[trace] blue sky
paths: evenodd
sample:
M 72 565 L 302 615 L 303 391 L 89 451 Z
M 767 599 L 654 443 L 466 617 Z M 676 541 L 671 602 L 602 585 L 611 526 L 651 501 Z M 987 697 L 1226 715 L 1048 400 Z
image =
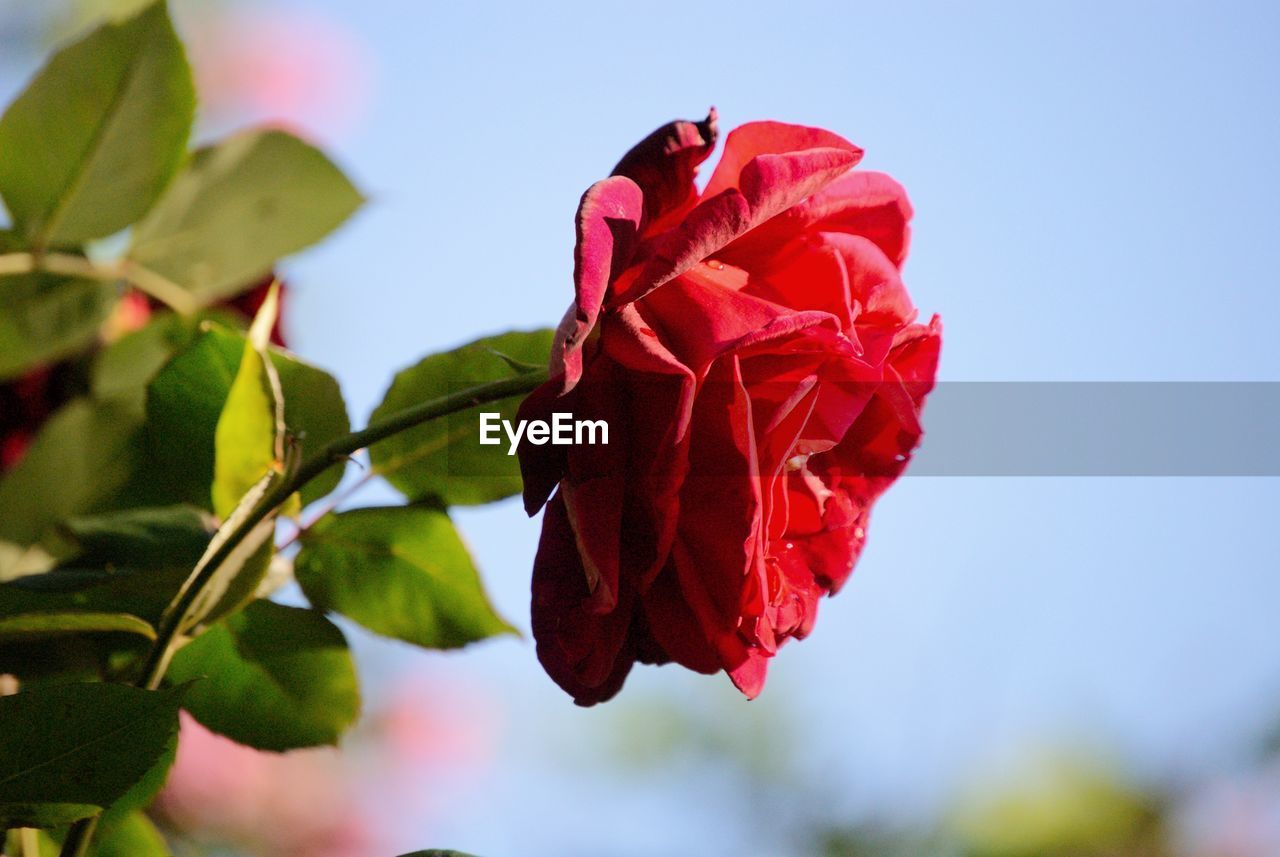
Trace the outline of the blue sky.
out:
M 726 127 L 761 117 L 816 124 L 841 132 L 866 150 L 865 166 L 890 172 L 907 186 L 918 212 L 907 281 L 924 312 L 941 312 L 946 328 L 942 376 L 950 380 L 1280 380 L 1280 357 L 1269 325 L 1280 309 L 1276 84 L 1280 10 L 1267 3 L 699 3 L 518 5 L 330 2 L 322 6 L 364 36 L 376 59 L 376 99 L 367 124 L 338 151 L 374 199 L 355 224 L 294 266 L 305 285 L 293 318 L 299 349 L 341 372 L 359 412 L 377 400 L 392 368 L 482 332 L 555 323 L 569 299 L 573 210 L 580 193 L 653 126 L 716 105 Z M 728 718 L 783 719 L 794 726 L 774 735 L 822 789 L 833 816 L 884 815 L 945 805 L 959 783 L 1031 745 L 1068 743 L 1115 755 L 1140 776 L 1159 778 L 1234 766 L 1280 714 L 1280 648 L 1274 644 L 1274 606 L 1280 596 L 1271 530 L 1280 490 L 1277 479 L 906 479 L 880 504 L 854 581 L 826 605 L 813 637 L 782 652 L 762 703 L 737 703 L 727 682 L 648 668 L 633 676 L 620 705 L 666 702 Z M 538 673 L 529 643 L 498 642 L 448 660 L 448 668 L 490 674 L 511 708 L 506 761 L 481 802 L 456 817 L 447 841 L 486 854 L 648 854 L 689 842 L 719 842 L 701 853 L 768 853 L 735 768 L 690 762 L 632 777 L 573 762 L 627 721 L 618 712 L 576 710 Z M 513 503 L 458 515 L 500 604 L 527 627 L 527 574 L 538 530 Z
M 510 4 L 319 0 L 306 5 L 357 33 L 374 63 L 372 99 L 365 123 L 330 147 L 372 200 L 347 228 L 288 266 L 297 290 L 289 321 L 296 349 L 340 376 L 358 420 L 376 404 L 392 373 L 427 352 L 499 330 L 555 324 L 569 301 L 574 209 L 581 192 L 654 126 L 718 106 L 724 127 L 763 117 L 825 126 L 865 148 L 864 166 L 889 172 L 906 185 L 918 212 L 906 280 L 923 312 L 940 312 L 947 327 L 941 376 L 948 380 L 1280 380 L 1273 320 L 1280 312 L 1279 54 L 1280 7 L 1266 2 L 818 3 L 699 2 Z M 733 735 L 747 721 L 786 753 L 793 775 L 818 784 L 828 817 L 887 816 L 944 806 L 959 784 L 1031 744 L 1083 744 L 1115 755 L 1138 776 L 1157 778 L 1231 768 L 1280 716 L 1280 648 L 1275 643 L 1275 605 L 1280 600 L 1273 532 L 1280 491 L 1278 479 L 1005 479 L 905 478 L 878 506 L 861 566 L 840 597 L 824 604 L 815 634 L 778 657 L 762 701 L 741 703 L 726 680 L 643 668 L 612 707 L 580 712 L 538 669 L 530 641 L 496 641 L 453 656 L 422 655 L 392 644 L 364 643 L 374 686 L 398 669 L 456 672 L 489 681 L 507 715 L 502 760 L 481 791 L 431 827 L 437 842 L 487 855 L 634 855 L 683 852 L 692 841 L 703 855 L 770 853 L 771 829 L 756 810 L 761 788 L 737 766 L 688 751 L 639 774 L 607 763 L 622 731 L 660 705 L 712 719 Z M 527 580 L 539 527 L 508 503 L 457 515 L 501 609 L 527 629 Z

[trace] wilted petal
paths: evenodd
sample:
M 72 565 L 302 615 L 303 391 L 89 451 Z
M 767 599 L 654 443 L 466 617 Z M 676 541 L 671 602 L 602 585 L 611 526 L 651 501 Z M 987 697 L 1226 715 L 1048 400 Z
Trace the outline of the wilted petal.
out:
M 615 176 L 596 183 L 582 197 L 576 219 L 577 232 L 574 259 L 575 302 L 558 327 L 552 354 L 552 375 L 564 372 L 564 390 L 573 389 L 582 374 L 582 346 L 593 329 L 612 279 L 624 268 L 634 252 L 643 213 L 643 196 L 639 187 L 627 177 Z
M 655 233 L 669 227 L 686 214 L 696 201 L 698 193 L 694 182 L 698 166 L 707 159 L 714 147 L 718 131 L 716 110 L 712 107 L 706 118 L 700 122 L 677 120 L 659 128 L 634 147 L 619 162 L 611 175 L 628 177 L 640 187 L 644 195 L 644 233 Z

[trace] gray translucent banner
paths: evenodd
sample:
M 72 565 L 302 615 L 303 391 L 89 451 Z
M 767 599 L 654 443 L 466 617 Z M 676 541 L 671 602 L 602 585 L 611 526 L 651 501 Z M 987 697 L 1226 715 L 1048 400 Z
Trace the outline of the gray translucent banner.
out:
M 1280 476 L 1280 382 L 942 382 L 929 394 L 923 417 L 925 436 L 905 475 L 915 476 Z M 514 419 L 515 399 L 504 404 L 485 406 L 450 416 L 447 431 L 450 441 L 444 462 L 435 457 L 418 465 L 439 467 L 445 476 L 485 479 L 494 476 L 493 461 L 511 448 L 510 438 L 493 425 L 488 446 L 481 449 L 479 412 L 504 410 L 506 419 Z M 845 395 L 851 403 L 868 399 L 875 391 L 875 384 L 826 382 L 827 393 Z M 795 394 L 795 385 L 750 384 L 751 398 L 782 403 Z M 733 390 L 716 390 L 711 382 L 700 391 L 699 403 L 733 401 Z M 610 426 L 609 443 L 627 443 L 628 433 L 639 426 Z M 632 409 L 650 406 L 635 389 L 620 395 Z M 571 396 L 553 408 L 570 418 L 575 405 Z M 668 394 L 654 399 L 653 408 L 671 408 L 673 399 Z M 729 456 L 725 477 L 739 478 L 741 474 Z M 891 458 L 884 462 L 886 476 L 897 470 Z
M 928 399 L 923 421 L 927 433 L 908 470 L 908 475 L 947 476 L 1280 476 L 1280 382 L 956 382 L 939 384 Z

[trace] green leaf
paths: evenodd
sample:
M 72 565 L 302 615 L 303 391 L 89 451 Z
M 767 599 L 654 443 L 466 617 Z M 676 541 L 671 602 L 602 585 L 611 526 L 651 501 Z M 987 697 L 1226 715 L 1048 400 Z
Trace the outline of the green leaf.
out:
M 126 797 L 102 815 L 88 852 L 88 857 L 169 857 L 171 853 L 163 836 L 143 811 L 137 808 L 122 810 Z M 21 857 L 59 857 L 66 831 L 49 832 L 44 830 L 32 831 L 36 835 L 37 851 L 29 852 L 20 850 L 17 830 L 10 832 L 9 850 L 5 853 Z M 171 757 L 160 774 L 167 775 L 167 765 L 173 761 Z M 92 814 L 97 811 L 97 807 L 85 807 Z
M 154 824 L 142 812 L 135 810 L 117 818 L 104 821 L 94 838 L 91 854 L 95 857 L 166 857 L 171 853 L 164 838 Z
M 139 509 L 71 519 L 60 528 L 66 551 L 72 556 L 54 569 L 36 568 L 41 573 L 29 574 L 0 584 L 0 620 L 30 613 L 131 614 L 152 627 L 206 550 L 215 531 L 210 515 L 187 505 L 155 509 Z
M 191 344 L 199 331 L 191 318 L 167 312 L 159 312 L 143 327 L 126 335 L 100 351 L 94 359 L 90 372 L 90 392 L 96 399 L 103 400 L 120 397 L 129 397 L 135 400 L 145 396 L 146 386 L 173 355 Z
M 102 817 L 102 827 L 105 828 L 133 812 L 142 810 L 151 805 L 159 792 L 164 787 L 176 758 L 180 732 L 180 727 L 171 734 L 164 748 L 148 770 L 126 793 L 105 810 Z
M 239 133 L 213 146 L 198 150 L 155 208 L 136 229 L 129 257 L 186 289 L 206 305 L 236 293 L 267 274 L 277 260 L 317 242 L 343 222 L 364 202 L 360 194 L 325 154 L 287 133 L 269 130 Z
M 103 808 L 99 805 L 64 802 L 55 802 L 49 801 L 32 803 L 0 801 L 0 828 L 55 828 L 100 813 Z
M 388 438 L 370 448 L 373 468 L 412 501 L 437 499 L 448 505 L 469 505 L 486 503 L 519 493 L 522 487 L 518 459 L 507 454 L 507 444 L 479 445 L 479 413 L 498 412 L 503 419 L 514 420 L 522 395 L 462 411 L 441 420 L 435 420 Z M 521 366 L 546 365 L 553 336 L 551 329 L 491 336 L 449 352 L 428 356 L 414 366 L 398 373 L 370 421 L 375 421 L 410 406 L 459 391 L 478 384 L 516 376 L 522 372 Z
M 419 507 L 388 507 L 355 510 L 324 518 L 303 536 L 303 547 L 295 562 L 295 575 L 314 607 L 341 613 L 377 633 L 429 648 L 454 648 L 501 633 L 516 633 L 514 628 L 497 615 L 486 596 L 472 559 L 445 512 Z
M 94 342 L 117 297 L 118 288 L 111 284 L 73 278 L 33 273 L 0 277 L 0 381 L 20 376 L 33 368 L 60 360 L 87 348 Z
M 106 569 L 78 567 L 73 563 L 46 573 L 28 576 L 0 584 L 0 616 L 11 617 L 29 613 L 54 613 L 77 612 L 102 613 L 129 613 L 154 626 L 190 572 L 190 567 L 177 566 L 153 569 L 136 568 Z
M 175 499 L 212 509 L 211 486 L 213 482 L 216 428 L 242 356 L 245 341 L 232 332 L 210 327 L 188 348 L 176 354 L 154 378 L 147 389 L 146 408 L 147 445 L 158 468 L 171 477 L 169 488 Z
M 73 630 L 62 621 L 63 615 L 82 633 L 53 635 L 0 635 L 0 673 L 11 672 L 28 679 L 77 669 L 87 676 L 98 675 L 115 654 L 136 655 L 210 541 L 212 530 L 210 515 L 191 507 L 139 509 L 70 520 L 56 531 L 60 538 L 59 553 L 72 552 L 74 557 L 50 571 L 28 575 L 0 585 L 0 629 L 12 620 L 27 623 L 34 619 L 29 614 L 53 614 L 47 621 L 65 631 Z M 137 618 L 116 621 L 117 613 Z M 134 631 L 132 635 L 107 631 Z
M 0 720 L 6 727 L 0 731 L 0 827 L 21 826 L 45 827 L 88 814 L 82 807 L 107 807 L 126 794 L 164 754 L 177 728 L 177 713 L 184 686 L 164 691 L 147 691 L 120 685 L 94 683 L 45 686 L 0 698 Z
M 164 507 L 131 509 L 99 515 L 73 518 L 62 525 L 62 531 L 75 550 L 74 565 L 81 567 L 109 567 L 164 568 L 177 566 L 189 569 L 202 557 L 216 529 L 215 522 L 207 512 L 189 505 L 176 505 Z
M 354 666 L 341 631 L 317 611 L 288 607 L 265 601 L 255 601 L 242 611 L 225 619 L 177 652 L 168 673 L 171 680 L 183 681 L 206 675 L 210 680 L 194 685 L 183 706 L 208 729 L 255 748 L 278 751 L 334 743 L 354 721 L 359 711 L 359 695 Z
M 352 427 L 338 381 L 327 372 L 283 351 L 272 349 L 271 357 L 279 376 L 284 398 L 284 420 L 300 460 L 316 452 L 332 441 L 349 433 Z M 313 480 L 299 492 L 304 505 L 326 496 L 338 486 L 346 466 L 346 460 L 337 463 Z
M 154 379 L 148 391 L 148 442 L 151 455 L 166 475 L 168 489 L 174 498 L 208 506 L 213 475 L 216 427 L 244 352 L 245 336 L 219 326 L 206 324 L 206 330 L 192 346 L 175 357 Z M 282 350 L 271 349 L 271 356 L 284 394 L 286 427 L 303 457 L 351 430 L 340 388 L 331 375 Z M 340 462 L 301 491 L 303 503 L 308 503 L 332 491 L 340 480 L 345 463 Z
M 0 643 L 13 639 L 32 639 L 63 635 L 96 632 L 113 632 L 140 635 L 150 640 L 155 640 L 155 630 L 149 623 L 135 616 L 124 613 L 77 612 L 42 612 L 0 617 Z
M 268 338 L 279 307 L 278 286 L 273 286 L 257 315 L 242 350 L 242 357 L 215 429 L 215 462 L 212 495 L 214 512 L 220 517 L 226 517 L 249 490 L 271 470 L 283 466 L 284 406 L 279 377 L 267 353 Z
M 279 286 L 274 283 L 256 316 L 242 347 L 239 367 L 226 396 L 214 433 L 215 464 L 211 495 L 214 511 L 226 521 L 169 608 L 183 611 L 176 621 L 180 633 L 233 611 L 252 598 L 268 570 L 274 550 L 272 539 L 276 517 L 275 511 L 259 520 L 232 552 L 205 581 L 190 605 L 180 606 L 181 597 L 206 575 L 206 564 L 213 561 L 218 550 L 257 509 L 259 504 L 284 473 L 285 412 L 280 379 L 267 349 L 279 306 Z
M 39 247 L 75 244 L 115 233 L 140 218 L 157 199 L 181 161 L 194 112 L 194 88 L 183 50 L 162 3 L 156 3 L 129 20 L 104 26 L 58 52 L 0 118 L 0 191 L 19 229 Z
M 46 423 L 17 467 L 0 479 L 0 539 L 21 545 L 35 544 L 50 527 L 69 518 L 102 510 L 127 486 L 142 457 L 140 434 L 142 416 L 134 406 L 119 402 L 95 402 L 82 397 L 67 404 Z M 0 580 L 6 576 L 0 568 Z

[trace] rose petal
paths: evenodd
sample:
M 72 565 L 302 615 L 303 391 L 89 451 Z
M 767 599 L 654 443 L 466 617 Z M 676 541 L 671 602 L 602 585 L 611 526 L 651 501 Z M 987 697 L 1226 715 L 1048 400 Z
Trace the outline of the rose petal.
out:
M 740 659 L 726 667 L 726 671 L 734 685 L 749 699 L 755 699 L 763 690 L 767 674 L 769 656 L 757 649 L 745 648 L 741 651 Z
M 650 258 L 636 282 L 610 299 L 612 305 L 635 300 L 673 279 L 756 227 L 815 193 L 855 165 L 862 155 L 861 150 L 836 135 L 816 129 L 773 123 L 757 123 L 734 130 L 726 144 L 725 161 L 718 167 L 700 201 L 677 227 L 645 243 Z
M 863 236 L 837 232 L 823 232 L 821 236 L 822 241 L 842 263 L 851 298 L 859 303 L 862 308 L 857 322 L 865 324 L 874 320 L 870 316 L 884 317 L 884 323 L 900 326 L 914 320 L 916 309 L 903 283 L 898 268 L 872 240 Z
M 824 526 L 828 532 L 805 540 L 804 547 L 811 555 L 811 566 L 822 584 L 833 593 L 843 585 L 863 545 L 872 504 L 904 471 L 923 434 L 919 415 L 926 395 L 933 387 L 940 345 L 941 324 L 935 316 L 928 325 L 912 325 L 901 333 L 901 340 L 888 355 L 887 375 L 837 448 L 809 460 L 812 471 L 830 485 L 835 496 L 828 500 L 824 511 Z M 847 559 L 843 558 L 842 543 L 849 546 Z
M 626 265 L 634 251 L 643 213 L 643 194 L 634 181 L 622 176 L 614 176 L 593 184 L 582 197 L 576 219 L 577 237 L 574 255 L 575 301 L 558 328 L 552 351 L 551 368 L 553 375 L 564 373 L 564 390 L 571 390 L 580 378 L 582 369 L 582 347 L 594 327 L 611 281 Z
M 855 314 L 860 311 L 859 303 L 852 297 L 845 263 L 836 249 L 816 238 L 799 238 L 760 263 L 753 271 L 748 289 L 749 293 L 797 310 L 820 310 L 831 313 L 839 320 L 842 330 L 852 331 Z
M 669 566 L 661 571 L 643 597 L 642 603 L 648 627 L 654 641 L 661 647 L 667 658 L 687 668 L 706 674 L 714 673 L 723 668 L 718 653 L 708 640 L 699 621 L 682 594 L 674 566 Z
M 544 505 L 567 469 L 566 447 L 549 444 L 539 446 L 530 443 L 523 436 L 517 450 L 523 483 L 523 502 L 526 513 L 531 517 Z M 537 388 L 525 398 L 517 412 L 517 420 L 537 420 L 550 421 L 555 410 L 571 410 L 575 399 L 572 393 L 563 396 L 564 379 L 557 375 Z
M 714 147 L 717 135 L 717 115 L 714 106 L 702 122 L 680 120 L 669 123 L 656 130 L 629 151 L 614 168 L 612 175 L 629 177 L 644 193 L 644 233 L 656 233 L 670 227 L 687 213 L 696 202 L 698 193 L 694 181 L 700 164 L 707 159 Z
M 582 607 L 590 594 L 574 536 L 562 499 L 557 493 L 547 504 L 539 548 L 535 558 L 532 586 L 532 626 L 539 660 L 548 674 L 580 705 L 590 705 L 610 699 L 621 687 L 634 662 L 634 646 L 628 637 L 633 615 L 633 599 L 625 589 L 616 609 L 604 614 L 590 613 Z
M 899 183 L 885 174 L 873 171 L 855 170 L 835 180 L 814 195 L 775 217 L 721 251 L 717 258 L 750 269 L 796 238 L 815 232 L 835 232 L 861 236 L 875 243 L 895 266 L 900 268 L 907 255 L 910 234 L 908 225 L 913 212 L 905 191 Z
M 826 326 L 834 332 L 839 331 L 840 321 L 829 313 L 818 311 L 794 311 L 727 285 L 713 266 L 703 264 L 695 267 L 663 288 L 646 296 L 642 308 L 645 318 L 651 321 L 663 344 L 683 364 L 700 376 L 715 359 L 727 353 L 782 338 L 812 327 Z
M 743 175 L 750 162 L 762 156 L 795 156 L 815 151 L 838 150 L 853 155 L 851 166 L 861 158 L 862 150 L 842 137 L 820 128 L 769 121 L 762 121 L 745 124 L 736 128 L 727 135 L 723 154 L 703 193 L 703 198 L 709 198 L 731 188 L 741 188 L 744 180 Z

